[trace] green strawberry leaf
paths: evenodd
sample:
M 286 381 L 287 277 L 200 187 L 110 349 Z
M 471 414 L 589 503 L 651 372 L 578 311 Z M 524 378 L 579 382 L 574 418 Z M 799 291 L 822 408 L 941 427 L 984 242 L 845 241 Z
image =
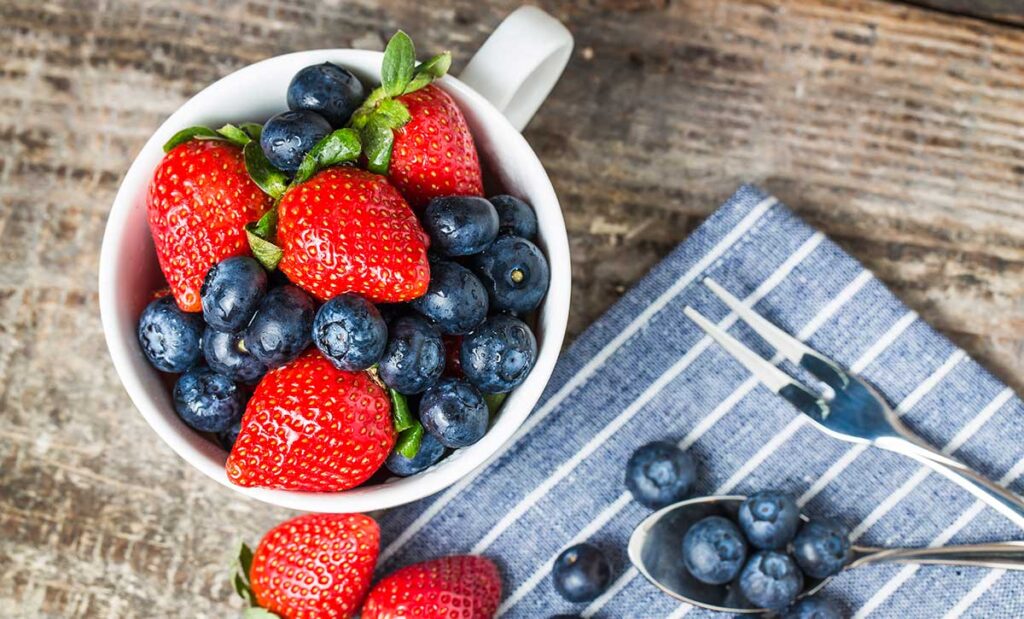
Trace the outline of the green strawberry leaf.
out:
M 419 450 L 424 431 L 423 427 L 419 421 L 414 421 L 414 425 L 400 433 L 395 446 L 395 450 L 403 456 L 410 459 L 415 457 Z
M 176 133 L 164 144 L 163 148 L 164 152 L 168 152 L 177 146 L 193 139 L 221 139 L 222 136 L 210 128 L 203 126 L 195 126 L 181 130 Z
M 252 549 L 243 541 L 240 545 L 238 556 L 238 565 L 247 580 L 248 580 L 251 570 L 252 562 L 254 557 Z
M 338 129 L 325 137 L 313 147 L 303 160 L 293 180 L 293 186 L 306 181 L 319 171 L 325 168 L 347 162 L 356 160 L 360 154 L 361 146 L 358 134 L 353 129 Z
M 253 558 L 253 554 L 251 548 L 243 542 L 241 542 L 234 565 L 235 574 L 232 580 L 233 587 L 236 593 L 250 606 L 254 606 L 256 603 L 254 593 L 251 588 L 249 579 Z
M 381 81 L 383 89 L 389 96 L 397 96 L 403 93 L 413 76 L 415 65 L 415 49 L 411 39 L 405 32 L 398 30 L 389 41 L 385 49 L 381 72 Z
M 276 269 L 283 255 L 283 250 L 273 242 L 276 230 L 277 218 L 277 209 L 271 209 L 257 221 L 248 223 L 244 227 L 250 248 L 254 256 L 269 272 Z
M 279 615 L 260 607 L 251 607 L 244 610 L 243 619 L 280 619 Z
M 493 394 L 484 394 L 484 399 L 488 407 L 490 415 L 494 415 L 498 410 L 507 397 L 508 393 L 495 393 Z
M 393 389 L 389 389 L 389 393 L 392 405 L 392 416 L 394 427 L 396 432 L 400 433 L 415 426 L 417 422 L 411 413 L 406 396 Z
M 262 125 L 258 123 L 251 123 L 241 123 L 240 128 L 253 140 L 259 140 L 261 136 L 262 129 Z
M 275 199 L 279 199 L 287 188 L 288 180 L 286 175 L 272 165 L 266 157 L 258 141 L 253 140 L 246 144 L 243 150 L 245 165 L 248 173 L 255 183 L 266 193 Z
M 406 106 L 402 103 L 394 99 L 386 99 L 381 101 L 377 108 L 373 113 L 371 121 L 379 123 L 391 129 L 395 129 L 403 126 L 411 120 L 411 116 Z
M 451 64 L 451 53 L 446 51 L 431 58 L 416 67 L 413 78 L 407 85 L 402 94 L 408 94 L 424 87 L 436 79 L 441 77 L 447 73 Z
M 244 600 L 249 606 L 253 606 L 255 603 L 255 598 L 250 586 L 243 578 L 240 572 L 236 572 L 233 579 L 233 586 L 236 594 Z
M 269 271 L 275 270 L 283 256 L 283 250 L 278 246 L 272 242 L 255 235 L 250 228 L 253 224 L 247 224 L 245 228 L 249 244 L 253 255 L 260 264 Z
M 384 124 L 377 115 L 373 115 L 361 132 L 364 153 L 367 159 L 367 168 L 372 172 L 379 174 L 386 174 L 389 167 L 394 139 L 393 130 Z
M 225 138 L 230 142 L 242 147 L 249 143 L 252 139 L 244 130 L 232 124 L 228 123 L 221 127 L 216 132 Z

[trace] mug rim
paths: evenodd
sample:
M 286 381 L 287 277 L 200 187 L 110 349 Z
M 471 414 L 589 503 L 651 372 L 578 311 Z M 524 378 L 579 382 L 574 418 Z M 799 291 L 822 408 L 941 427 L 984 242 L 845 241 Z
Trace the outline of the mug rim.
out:
M 550 378 L 564 338 L 568 317 L 571 277 L 567 230 L 550 178 L 533 149 L 509 120 L 481 95 L 455 77 L 447 76 L 435 82 L 453 96 L 466 116 L 481 114 L 481 124 L 499 124 L 501 140 L 493 140 L 496 152 L 514 152 L 518 167 L 532 168 L 531 191 L 542 195 L 544 206 L 552 211 L 544 216 L 555 220 L 540 228 L 539 243 L 544 249 L 551 268 L 551 284 L 537 319 L 539 347 L 537 361 L 527 380 L 513 391 L 481 441 L 450 454 L 438 464 L 414 476 L 390 479 L 380 484 L 357 487 L 337 492 L 306 492 L 240 487 L 228 481 L 223 464 L 223 449 L 179 421 L 169 421 L 143 383 L 138 354 L 133 355 L 134 317 L 125 316 L 117 304 L 119 253 L 128 235 L 128 217 L 134 208 L 140 208 L 138 197 L 149 183 L 154 164 L 149 163 L 155 148 L 162 157 L 162 143 L 183 126 L 182 121 L 212 91 L 225 88 L 236 81 L 244 82 L 269 66 L 303 61 L 306 65 L 344 56 L 339 62 L 369 64 L 379 68 L 383 52 L 345 48 L 325 48 L 278 55 L 247 65 L 216 80 L 191 96 L 160 124 L 134 158 L 120 184 L 111 207 L 103 235 L 99 267 L 99 304 L 104 335 L 115 370 L 133 405 L 159 437 L 183 460 L 215 481 L 252 499 L 296 510 L 328 512 L 365 512 L 404 504 L 441 492 L 496 456 L 527 419 Z M 133 321 L 127 338 L 123 329 L 125 319 Z M 498 166 L 492 166 L 499 177 L 502 171 Z

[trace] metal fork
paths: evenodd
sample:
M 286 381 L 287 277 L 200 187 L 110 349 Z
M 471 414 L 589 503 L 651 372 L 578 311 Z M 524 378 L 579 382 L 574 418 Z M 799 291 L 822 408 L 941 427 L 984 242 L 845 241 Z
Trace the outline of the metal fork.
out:
M 817 428 L 832 436 L 845 441 L 876 446 L 911 458 L 952 480 L 1007 517 L 1019 527 L 1024 528 L 1024 499 L 975 472 L 961 462 L 937 450 L 907 428 L 882 396 L 864 380 L 842 368 L 837 363 L 799 341 L 758 314 L 711 279 L 705 279 L 703 283 L 734 312 L 787 360 L 802 367 L 823 383 L 822 394 L 817 393 L 744 345 L 688 305 L 683 312 L 758 378 L 761 383 L 785 399 L 813 421 Z

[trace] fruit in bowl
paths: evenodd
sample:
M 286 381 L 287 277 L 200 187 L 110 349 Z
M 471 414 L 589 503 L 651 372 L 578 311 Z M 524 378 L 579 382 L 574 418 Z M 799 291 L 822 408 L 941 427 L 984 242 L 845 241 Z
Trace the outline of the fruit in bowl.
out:
M 156 298 L 139 317 L 138 339 L 145 356 L 158 371 L 179 375 L 172 391 L 176 411 L 186 424 L 229 450 L 226 477 L 238 486 L 314 492 L 340 492 L 368 482 L 382 469 L 398 476 L 415 475 L 484 437 L 505 395 L 523 383 L 538 360 L 533 317 L 551 282 L 547 256 L 534 244 L 538 218 L 526 202 L 504 194 L 485 200 L 479 157 L 466 121 L 451 95 L 432 84 L 451 64 L 447 52 L 417 64 L 411 40 L 401 31 L 391 39 L 384 54 L 380 84 L 367 93 L 361 81 L 343 66 L 324 62 L 301 69 L 289 84 L 286 109 L 259 123 L 184 128 L 167 141 L 166 154 L 152 178 L 146 200 L 149 227 L 170 295 Z

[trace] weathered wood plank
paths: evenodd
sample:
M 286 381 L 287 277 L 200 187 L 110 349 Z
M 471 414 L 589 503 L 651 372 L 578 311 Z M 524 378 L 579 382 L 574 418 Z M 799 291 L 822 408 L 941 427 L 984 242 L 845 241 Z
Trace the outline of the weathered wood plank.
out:
M 542 3 L 575 31 L 578 45 L 567 73 L 526 133 L 552 176 L 565 210 L 573 252 L 574 284 L 570 339 L 596 318 L 743 181 L 760 182 L 860 258 L 926 318 L 1020 390 L 1024 381 L 1024 30 L 879 1 L 797 0 L 584 0 Z M 284 51 L 331 46 L 378 47 L 398 25 L 409 30 L 424 51 L 451 47 L 459 67 L 517 1 L 309 0 L 294 4 L 269 0 L 185 2 L 3 0 L 0 7 L 0 181 L 0 532 L 0 608 L 29 617 L 225 616 L 233 604 L 224 575 L 235 540 L 252 539 L 288 513 L 245 501 L 184 467 L 136 415 L 108 363 L 96 308 L 98 248 L 109 204 L 125 169 L 150 132 L 190 94 L 233 69 Z

